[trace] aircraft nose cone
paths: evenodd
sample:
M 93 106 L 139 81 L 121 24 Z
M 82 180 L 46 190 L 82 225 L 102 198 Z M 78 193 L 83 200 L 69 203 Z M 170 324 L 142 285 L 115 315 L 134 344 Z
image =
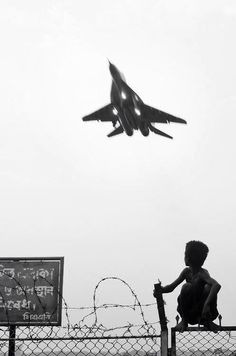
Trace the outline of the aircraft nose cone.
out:
M 112 64 L 108 58 L 107 58 L 109 66 L 109 70 L 110 69 Z
M 111 74 L 113 78 L 116 77 L 120 76 L 119 75 L 119 72 L 115 65 L 113 64 L 108 60 L 109 64 L 109 69 Z

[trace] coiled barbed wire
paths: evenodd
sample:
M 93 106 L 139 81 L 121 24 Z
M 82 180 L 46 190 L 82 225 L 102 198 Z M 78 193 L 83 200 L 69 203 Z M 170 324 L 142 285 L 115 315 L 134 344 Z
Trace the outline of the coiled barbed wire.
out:
M 154 325 L 158 324 L 158 322 L 152 323 L 148 323 L 144 315 L 144 308 L 151 307 L 157 304 L 153 303 L 141 304 L 137 295 L 127 282 L 120 278 L 112 276 L 113 277 L 105 277 L 100 280 L 94 288 L 93 297 L 93 306 L 77 307 L 69 307 L 60 290 L 54 289 L 61 299 L 62 301 L 62 309 L 65 310 L 66 325 L 61 328 L 66 328 L 68 333 L 75 331 L 81 332 L 84 336 L 94 334 L 100 333 L 104 334 L 116 331 L 120 331 L 124 330 L 124 333 L 128 333 L 131 329 L 138 328 L 145 328 L 145 332 L 154 334 Z M 123 304 L 105 303 L 101 305 L 96 305 L 96 297 L 98 289 L 103 282 L 113 280 L 121 283 L 126 287 L 127 287 L 134 299 L 134 304 Z M 129 308 L 133 310 L 138 310 L 141 317 L 142 323 L 138 324 L 134 324 L 130 323 L 112 328 L 108 328 L 102 324 L 98 324 L 98 320 L 97 311 L 103 309 L 109 309 L 112 308 Z M 50 337 L 52 335 L 54 326 L 51 322 L 51 318 L 57 310 L 57 305 L 49 318 L 47 325 L 47 331 L 45 330 L 45 326 L 38 326 L 32 329 L 30 319 L 26 326 L 29 330 L 29 337 L 33 339 L 35 335 L 35 329 L 40 330 L 42 327 L 46 333 L 46 337 Z M 33 290 L 39 304 L 45 313 L 47 309 L 47 305 L 42 303 L 42 301 L 36 290 L 36 283 L 41 279 L 45 281 L 48 285 L 56 287 L 46 277 L 38 276 L 37 278 L 33 277 Z M 70 321 L 69 310 L 89 310 L 91 311 L 75 324 L 73 326 Z M 20 287 L 25 295 L 27 301 L 28 301 L 28 297 L 23 285 L 15 278 L 6 274 L 10 279 L 15 281 L 16 285 Z M 86 324 L 87 320 L 91 315 L 95 318 L 91 325 Z M 8 311 L 6 307 L 6 313 L 8 316 Z M 17 287 L 10 287 L 14 289 Z M 0 292 L 4 301 L 2 293 Z M 7 318 L 8 322 L 9 318 Z

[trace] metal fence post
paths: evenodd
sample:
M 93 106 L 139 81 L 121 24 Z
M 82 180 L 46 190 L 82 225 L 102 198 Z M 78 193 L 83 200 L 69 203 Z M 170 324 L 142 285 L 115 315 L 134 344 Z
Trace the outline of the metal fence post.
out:
M 9 328 L 9 345 L 8 356 L 15 356 L 15 343 L 16 329 L 16 325 L 10 325 Z
M 157 283 L 159 284 L 154 284 L 155 296 L 156 298 L 158 311 L 161 329 L 161 356 L 168 356 L 168 335 L 167 320 L 165 314 L 164 303 L 162 295 L 161 287 L 161 283 Z
M 171 356 L 176 356 L 176 333 L 175 328 L 171 328 Z
M 168 356 L 168 330 L 163 330 L 165 331 L 161 331 L 161 356 Z

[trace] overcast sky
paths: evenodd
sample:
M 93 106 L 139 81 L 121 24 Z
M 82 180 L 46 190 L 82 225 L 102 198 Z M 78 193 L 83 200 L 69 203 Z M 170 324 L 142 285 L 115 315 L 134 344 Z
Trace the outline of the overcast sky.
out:
M 153 302 L 152 290 L 159 277 L 163 284 L 174 281 L 184 266 L 183 256 L 186 242 L 193 239 L 202 240 L 209 246 L 210 252 L 205 266 L 222 287 L 219 296 L 219 309 L 223 316 L 223 324 L 235 325 L 236 306 L 235 302 L 236 282 L 235 276 L 236 258 L 235 196 L 236 66 L 235 34 L 236 30 L 236 2 L 228 0 L 147 0 L 89 0 L 85 1 L 67 0 L 28 1 L 9 0 L 0 2 L 0 96 L 0 218 L 1 256 L 65 256 L 64 295 L 69 306 L 91 305 L 93 289 L 100 279 L 107 276 L 117 276 L 129 283 L 143 303 Z M 136 131 L 133 137 L 122 135 L 111 138 L 105 136 L 113 129 L 110 123 L 84 122 L 80 118 L 109 103 L 111 81 L 107 57 L 124 73 L 128 83 L 146 103 L 187 120 L 188 125 L 171 124 L 156 126 L 173 137 L 173 141 L 153 134 L 146 138 Z M 132 299 L 124 286 L 114 281 L 107 281 L 100 287 L 98 303 L 130 303 Z M 165 296 L 167 315 L 173 326 L 179 289 Z

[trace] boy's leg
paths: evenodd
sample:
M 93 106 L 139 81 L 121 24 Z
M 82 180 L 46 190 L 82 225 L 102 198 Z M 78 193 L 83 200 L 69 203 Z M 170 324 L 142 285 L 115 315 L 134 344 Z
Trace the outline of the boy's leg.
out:
M 182 321 L 176 326 L 176 330 L 183 332 L 188 327 L 188 323 L 191 322 L 192 325 L 192 320 L 193 316 L 190 311 L 191 311 L 193 305 L 194 299 L 193 289 L 191 284 L 189 283 L 185 283 L 182 288 L 180 294 L 178 298 L 178 305 L 177 310 L 179 313 L 182 319 Z

